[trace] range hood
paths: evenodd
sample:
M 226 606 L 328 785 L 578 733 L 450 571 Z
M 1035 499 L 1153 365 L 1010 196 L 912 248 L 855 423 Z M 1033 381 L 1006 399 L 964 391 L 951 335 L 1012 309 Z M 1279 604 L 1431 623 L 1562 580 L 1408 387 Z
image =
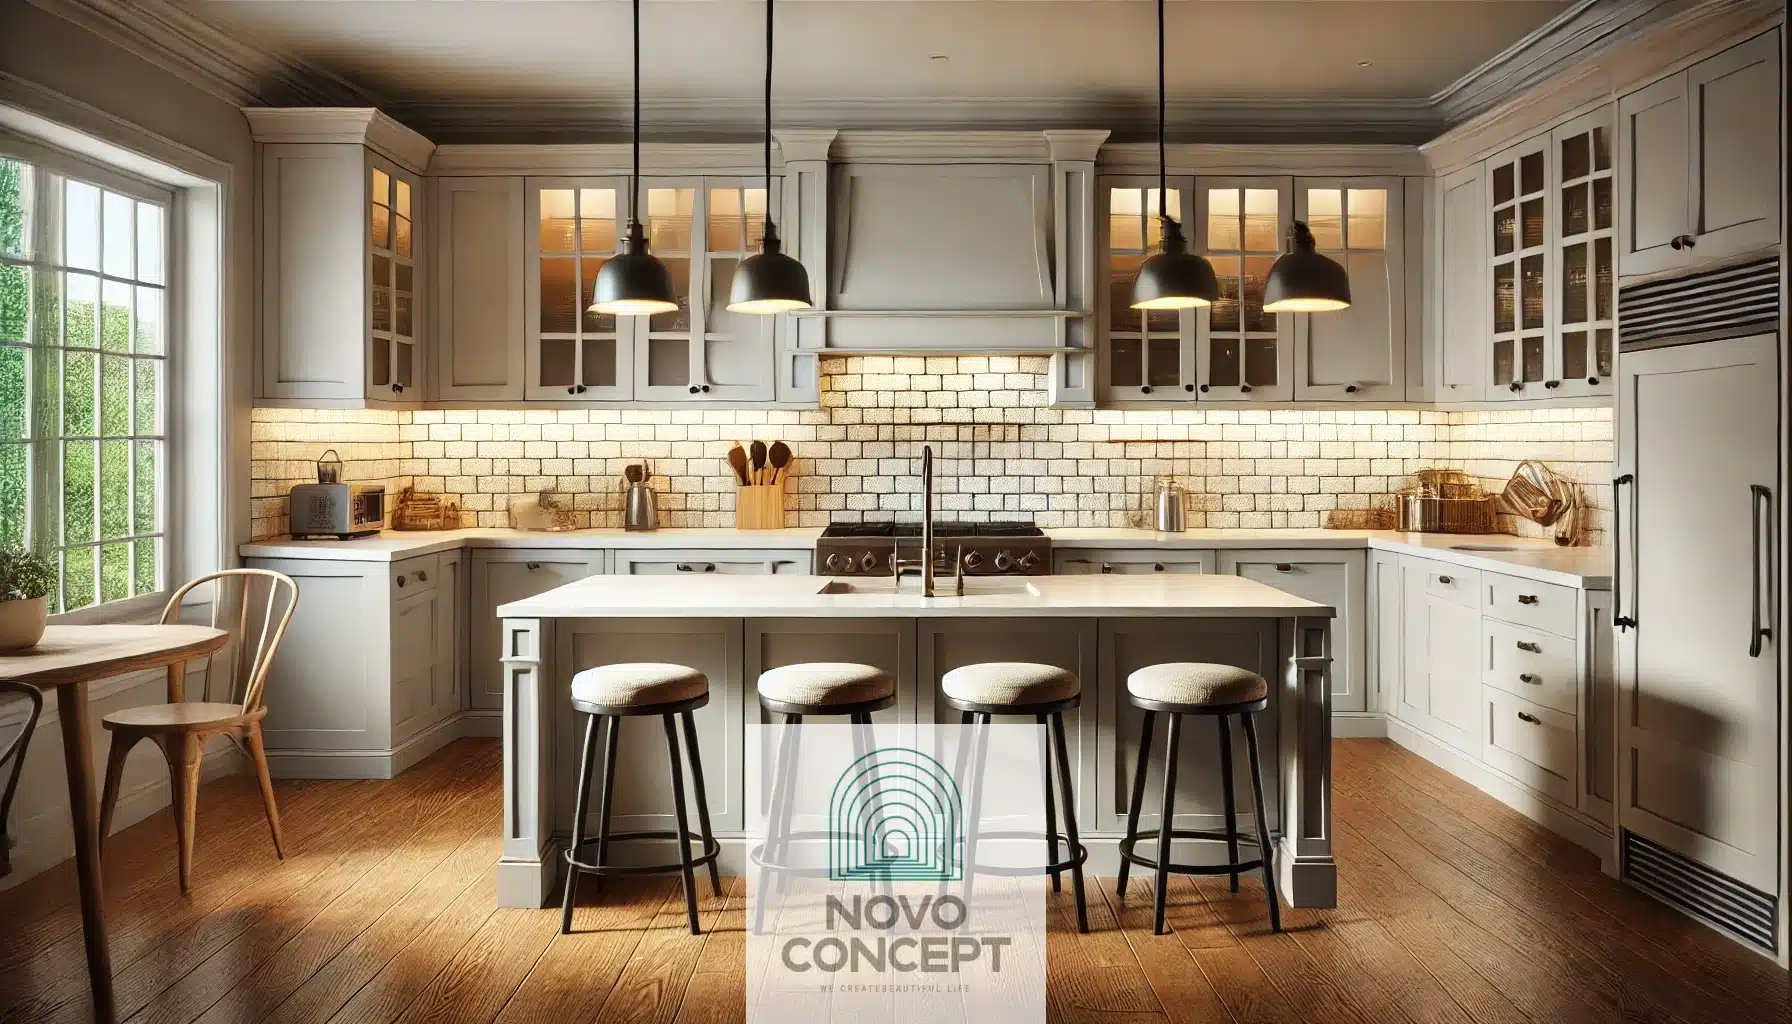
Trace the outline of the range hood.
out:
M 903 354 L 1048 354 L 1080 346 L 1095 302 L 1092 217 L 1094 158 L 1107 132 L 842 133 L 827 179 L 826 296 L 821 308 L 796 314 L 825 323 L 825 347 L 832 350 Z

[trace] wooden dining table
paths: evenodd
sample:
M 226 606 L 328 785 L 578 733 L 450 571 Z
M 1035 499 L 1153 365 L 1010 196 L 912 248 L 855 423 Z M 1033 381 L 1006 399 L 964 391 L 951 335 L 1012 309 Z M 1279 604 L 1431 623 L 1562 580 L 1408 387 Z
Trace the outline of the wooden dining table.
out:
M 203 626 L 168 624 L 164 625 L 50 625 L 36 647 L 0 653 L 0 678 L 55 692 L 63 744 L 84 937 L 95 1021 L 110 1023 L 117 1018 L 105 922 L 100 857 L 99 808 L 93 785 L 93 761 L 87 687 L 94 681 L 143 670 L 167 669 L 169 701 L 183 699 L 185 663 L 222 648 L 231 636 L 227 631 Z

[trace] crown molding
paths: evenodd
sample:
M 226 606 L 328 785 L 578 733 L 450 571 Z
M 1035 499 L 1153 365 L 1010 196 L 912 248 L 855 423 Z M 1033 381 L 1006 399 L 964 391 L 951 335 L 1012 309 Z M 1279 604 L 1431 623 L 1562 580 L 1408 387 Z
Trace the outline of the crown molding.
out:
M 291 108 L 243 107 L 242 112 L 249 124 L 252 138 L 257 143 L 278 144 L 334 143 L 364 145 L 414 173 L 421 173 L 429 166 L 431 155 L 436 147 L 432 141 L 376 109 L 367 107 L 313 107 Z
M 578 176 L 629 175 L 632 170 L 632 149 L 628 142 L 568 144 L 448 144 L 436 147 L 429 165 L 429 173 L 440 176 L 474 176 L 499 175 Z M 758 176 L 764 172 L 763 141 L 720 143 L 654 141 L 641 144 L 642 175 L 671 176 L 693 174 Z M 782 168 L 787 157 L 782 148 L 780 133 L 774 133 L 774 168 Z
M 1165 147 L 1166 164 L 1169 174 L 1247 175 L 1362 176 L 1369 175 L 1422 176 L 1429 173 L 1425 159 L 1417 146 L 1392 144 L 1199 144 L 1171 143 Z M 1157 175 L 1158 151 L 1155 143 L 1113 143 L 1102 148 L 1096 168 L 1101 174 Z
M 1092 162 L 1096 160 L 1102 147 L 1111 133 L 1104 129 L 1073 130 L 1048 130 L 1043 133 L 1047 143 L 1050 158 L 1054 163 L 1067 162 Z
M 1468 121 L 1458 125 L 1420 147 L 1429 167 L 1445 173 L 1608 102 L 1636 88 L 1664 77 L 1756 33 L 1768 30 L 1784 20 L 1784 8 L 1780 0 L 1671 0 L 1653 7 L 1661 16 L 1643 28 L 1606 43 L 1597 54 L 1578 59 L 1541 78 Z
M 256 104 L 368 104 L 371 99 L 346 81 L 289 56 L 254 45 L 208 21 L 194 11 L 163 0 L 25 0 L 36 7 L 72 23 L 165 70 L 194 87 L 237 106 Z

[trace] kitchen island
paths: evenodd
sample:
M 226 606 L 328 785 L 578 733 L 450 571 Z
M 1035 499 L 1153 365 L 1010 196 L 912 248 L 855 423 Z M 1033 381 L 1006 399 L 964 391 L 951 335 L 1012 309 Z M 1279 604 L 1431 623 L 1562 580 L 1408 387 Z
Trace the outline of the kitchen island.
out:
M 1139 713 L 1126 699 L 1125 679 L 1137 667 L 1172 660 L 1224 662 L 1253 670 L 1272 680 L 1269 707 L 1259 718 L 1264 747 L 1265 784 L 1280 890 L 1292 906 L 1335 906 L 1336 870 L 1331 847 L 1330 777 L 1332 608 L 1238 576 L 971 578 L 962 597 L 943 579 L 938 597 L 922 597 L 915 583 L 803 576 L 590 577 L 497 608 L 502 624 L 504 780 L 504 840 L 497 876 L 500 906 L 543 906 L 555 882 L 562 843 L 571 832 L 579 723 L 569 704 L 570 679 L 583 668 L 624 661 L 664 661 L 690 665 L 710 677 L 711 702 L 696 713 L 712 818 L 730 869 L 740 870 L 745 822 L 746 727 L 762 721 L 753 682 L 764 669 L 805 661 L 855 661 L 883 667 L 897 682 L 897 703 L 877 716 L 891 722 L 956 721 L 936 697 L 940 676 L 959 665 L 998 660 L 1047 662 L 1075 671 L 1083 682 L 1083 705 L 1066 718 L 1080 821 L 1096 872 L 1112 872 L 1136 753 Z M 671 828 L 672 799 L 657 721 L 626 720 L 612 826 L 619 830 Z M 1217 732 L 1195 728 L 1181 746 L 1175 827 L 1212 828 L 1221 820 Z M 1159 806 L 1148 789 L 1146 808 Z

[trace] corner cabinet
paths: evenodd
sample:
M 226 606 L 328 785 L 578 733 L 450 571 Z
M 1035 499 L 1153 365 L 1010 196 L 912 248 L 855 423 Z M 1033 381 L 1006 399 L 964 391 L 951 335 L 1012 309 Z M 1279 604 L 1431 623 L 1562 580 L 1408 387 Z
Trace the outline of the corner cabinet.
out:
M 1783 93 L 1779 30 L 1775 28 L 1619 99 L 1619 273 L 1625 277 L 1657 274 L 1734 258 L 1780 242 L 1781 154 Z
M 424 274 L 419 258 L 424 248 L 422 170 L 434 146 L 375 110 L 246 109 L 257 148 L 259 326 L 257 398 L 270 401 L 338 407 L 410 407 L 423 400 Z

